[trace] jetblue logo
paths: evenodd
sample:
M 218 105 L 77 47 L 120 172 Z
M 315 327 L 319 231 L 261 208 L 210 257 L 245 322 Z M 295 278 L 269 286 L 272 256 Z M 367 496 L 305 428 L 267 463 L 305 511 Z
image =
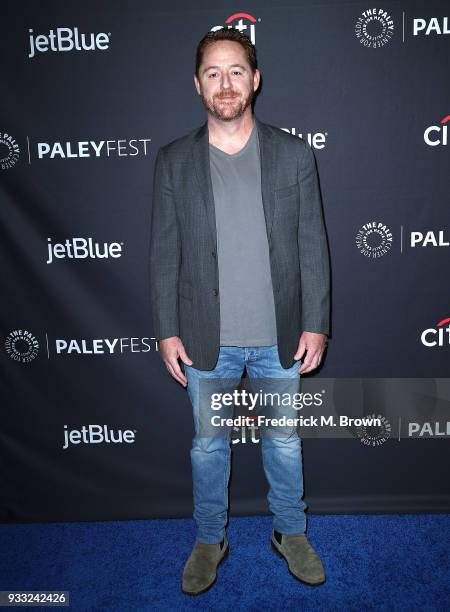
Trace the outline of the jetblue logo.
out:
M 84 259 L 88 258 L 93 259 L 121 258 L 122 253 L 123 242 L 119 243 L 115 242 L 109 243 L 105 242 L 101 243 L 96 242 L 91 238 L 73 237 L 75 238 L 68 239 L 63 243 L 52 243 L 52 239 L 48 237 L 48 246 L 47 244 L 48 257 L 46 263 L 49 264 L 53 263 L 55 259 Z
M 112 429 L 105 425 L 90 424 L 86 426 L 84 425 L 79 429 L 73 429 L 69 430 L 67 425 L 64 425 L 64 444 L 62 448 L 65 450 L 71 445 L 84 444 L 131 444 L 135 442 L 135 438 L 136 430 L 130 430 Z
M 73 28 L 60 27 L 55 30 L 51 29 L 48 34 L 34 34 L 33 29 L 29 29 L 29 58 L 34 58 L 37 53 L 44 53 L 49 51 L 56 52 L 85 51 L 101 51 L 109 49 L 111 33 L 100 33 L 96 34 L 92 33 L 88 34 L 80 33 L 77 27 Z

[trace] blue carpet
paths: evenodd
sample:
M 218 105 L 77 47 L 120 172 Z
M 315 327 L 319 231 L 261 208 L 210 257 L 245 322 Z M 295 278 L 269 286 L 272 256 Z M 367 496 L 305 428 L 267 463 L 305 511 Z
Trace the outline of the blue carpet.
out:
M 181 572 L 196 537 L 193 520 L 183 519 L 13 525 L 0 525 L 0 590 L 70 590 L 70 609 L 127 611 L 154 610 L 325 610 L 354 611 L 379 610 L 450 610 L 450 515 L 309 515 L 308 520 L 308 539 L 321 556 L 328 580 L 323 586 L 309 587 L 297 581 L 288 573 L 285 561 L 274 555 L 270 548 L 271 517 L 232 517 L 227 531 L 231 550 L 230 557 L 219 567 L 217 584 L 208 592 L 196 597 L 185 596 L 180 590 Z

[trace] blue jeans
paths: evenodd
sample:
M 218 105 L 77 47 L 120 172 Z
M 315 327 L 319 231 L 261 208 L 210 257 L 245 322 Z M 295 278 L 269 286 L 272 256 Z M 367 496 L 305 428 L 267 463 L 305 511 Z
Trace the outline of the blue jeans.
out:
M 228 512 L 228 488 L 231 454 L 230 437 L 223 435 L 206 437 L 200 433 L 200 380 L 210 378 L 234 380 L 236 386 L 246 368 L 250 379 L 293 379 L 292 384 L 298 389 L 300 381 L 299 369 L 301 361 L 297 361 L 292 368 L 284 369 L 280 363 L 277 345 L 253 347 L 221 346 L 218 361 L 215 368 L 209 371 L 198 370 L 191 366 L 184 366 L 188 384 L 188 392 L 193 408 L 195 431 L 191 452 L 194 506 L 194 516 L 197 526 L 197 541 L 212 544 L 220 542 L 224 538 Z M 268 501 L 270 509 L 274 516 L 273 526 L 276 531 L 290 535 L 306 533 L 306 516 L 304 510 L 308 507 L 303 501 L 302 442 L 295 428 L 290 436 L 261 436 L 263 466 L 269 486 Z

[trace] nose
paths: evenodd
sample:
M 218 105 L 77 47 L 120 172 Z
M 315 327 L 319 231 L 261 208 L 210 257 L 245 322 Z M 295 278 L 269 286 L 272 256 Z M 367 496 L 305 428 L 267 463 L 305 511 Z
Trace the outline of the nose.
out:
M 225 71 L 222 76 L 222 81 L 221 85 L 223 89 L 229 89 L 231 85 L 230 79 L 228 73 Z

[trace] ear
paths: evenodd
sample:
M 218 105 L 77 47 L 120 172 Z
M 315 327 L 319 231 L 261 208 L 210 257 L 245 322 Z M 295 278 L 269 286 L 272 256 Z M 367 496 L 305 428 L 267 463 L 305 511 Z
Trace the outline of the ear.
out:
M 200 95 L 200 83 L 196 75 L 194 73 L 194 83 L 198 94 Z
M 258 89 L 260 81 L 261 75 L 259 70 L 257 68 L 253 76 L 253 88 L 255 92 Z

